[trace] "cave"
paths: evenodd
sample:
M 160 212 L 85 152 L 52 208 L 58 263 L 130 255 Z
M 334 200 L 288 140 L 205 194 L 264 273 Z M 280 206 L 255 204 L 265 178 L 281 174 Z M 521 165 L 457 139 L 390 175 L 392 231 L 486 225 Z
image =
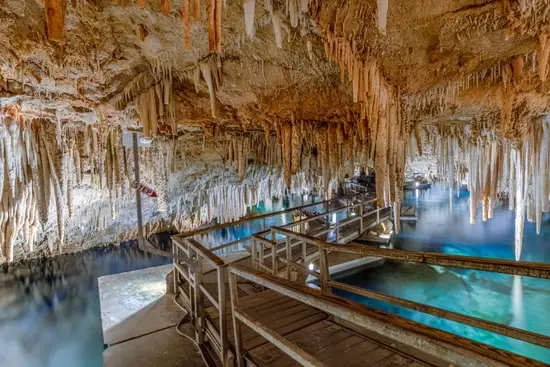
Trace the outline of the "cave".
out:
M 0 259 L 0 366 L 202 366 L 542 366 L 550 364 L 550 238 L 550 2 L 543 0 L 0 0 Z

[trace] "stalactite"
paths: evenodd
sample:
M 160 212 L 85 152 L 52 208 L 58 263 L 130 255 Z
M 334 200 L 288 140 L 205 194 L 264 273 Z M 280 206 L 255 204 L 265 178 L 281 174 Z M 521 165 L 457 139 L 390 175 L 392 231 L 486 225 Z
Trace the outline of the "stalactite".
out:
M 161 10 L 163 14 L 168 15 L 170 11 L 170 0 L 161 0 Z
M 199 64 L 202 75 L 208 87 L 210 98 L 211 109 L 212 117 L 216 117 L 217 115 L 216 95 L 217 87 L 216 83 L 213 69 L 214 69 L 213 63 L 210 59 L 209 61 L 204 61 Z
M 525 218 L 531 222 L 536 222 L 539 231 L 543 213 L 548 211 L 550 198 L 548 196 L 549 130 L 547 117 L 538 117 L 522 116 L 520 107 L 514 107 L 510 115 L 514 117 L 510 122 L 507 134 L 503 134 L 502 120 L 499 116 L 487 115 L 475 118 L 461 129 L 453 129 L 452 135 L 446 127 L 438 126 L 433 128 L 435 140 L 430 137 L 425 141 L 437 145 L 438 159 L 438 172 L 444 175 L 451 186 L 457 181 L 459 184 L 465 175 L 470 193 L 470 221 L 475 224 L 477 204 L 481 201 L 483 205 L 482 220 L 491 220 L 493 209 L 504 191 L 508 194 L 508 208 L 515 211 L 515 237 L 516 259 L 520 260 L 523 243 L 523 234 Z M 464 164 L 467 168 L 467 173 L 457 172 L 459 164 Z M 452 147 L 458 147 L 459 135 L 463 141 L 461 149 Z
M 221 32 L 222 10 L 222 4 L 221 0 L 208 0 L 207 12 L 208 14 L 208 30 L 209 50 L 212 52 L 221 52 Z
M 182 21 L 184 29 L 184 48 L 188 50 L 189 49 L 191 48 L 191 29 L 189 17 L 190 13 L 189 8 L 189 0 L 182 0 L 182 5 L 180 11 L 181 11 Z
M 538 74 L 541 81 L 545 82 L 547 77 L 548 71 L 548 62 L 550 55 L 550 37 L 546 34 L 540 34 L 538 40 L 539 42 L 537 50 L 538 70 Z
M 254 38 L 255 34 L 255 5 L 256 1 L 254 0 L 244 0 L 243 4 L 245 24 L 246 29 L 246 33 L 249 38 Z
M 44 4 L 46 16 L 46 20 L 48 37 L 51 41 L 63 42 L 64 38 L 65 24 L 66 9 L 66 5 L 65 0 L 44 0 Z
M 271 12 L 271 16 L 274 34 L 276 45 L 278 48 L 282 48 L 282 40 L 281 19 L 281 14 L 279 10 L 274 10 Z
M 388 10 L 388 0 L 377 0 L 377 11 L 378 29 L 381 33 L 385 34 L 386 32 L 387 16 Z

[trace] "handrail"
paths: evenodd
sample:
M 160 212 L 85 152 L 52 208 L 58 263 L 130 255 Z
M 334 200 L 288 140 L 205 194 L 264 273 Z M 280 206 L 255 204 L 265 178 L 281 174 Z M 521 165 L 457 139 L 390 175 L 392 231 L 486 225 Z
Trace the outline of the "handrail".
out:
M 550 264 L 531 262 L 498 259 L 484 258 L 426 252 L 421 252 L 383 248 L 377 248 L 366 246 L 349 244 L 345 246 L 340 246 L 328 243 L 314 237 L 299 233 L 280 227 L 275 226 L 271 228 L 276 232 L 319 246 L 327 250 L 360 255 L 365 256 L 373 256 L 402 261 L 406 261 L 436 265 L 502 273 L 506 274 L 527 276 L 545 279 L 550 279 Z
M 137 239 L 138 243 L 138 248 L 146 252 L 165 257 L 168 257 L 181 262 L 184 262 L 187 266 L 194 267 L 196 266 L 196 262 L 187 257 L 188 256 L 175 255 L 169 252 L 165 251 L 155 248 L 151 242 L 147 238 Z
M 353 198 L 364 193 L 354 195 L 342 197 L 322 202 L 309 204 L 259 216 L 247 218 L 229 223 L 204 228 L 172 236 L 174 255 L 170 256 L 174 259 L 175 283 L 176 293 L 185 293 L 184 289 L 180 286 L 182 278 L 187 281 L 189 288 L 189 296 L 183 294 L 184 299 L 190 306 L 192 320 L 195 326 L 196 338 L 201 345 L 207 336 L 212 342 L 215 350 L 222 360 L 224 366 L 229 364 L 228 357 L 227 340 L 225 282 L 227 263 L 213 252 L 251 240 L 253 241 L 252 257 L 254 261 L 256 239 L 272 247 L 272 269 L 276 266 L 279 251 L 274 236 L 271 242 L 264 238 L 258 239 L 256 234 L 243 238 L 209 249 L 192 237 L 199 234 L 252 220 L 255 220 L 284 213 L 299 211 L 307 207 L 322 205 L 338 200 Z M 203 261 L 213 265 L 217 274 L 217 300 L 203 282 Z M 204 297 L 218 310 L 219 320 L 219 326 L 214 325 L 206 316 L 205 312 Z M 178 261 L 187 257 L 179 255 L 182 253 L 195 261 L 195 266 L 184 267 Z M 358 204 L 350 204 L 336 210 L 341 211 L 370 203 L 375 200 L 371 200 Z M 300 264 L 293 264 L 294 267 L 313 275 L 318 275 L 318 273 L 310 270 Z M 262 263 L 258 266 L 268 271 L 271 270 Z M 258 233 L 265 234 L 272 230 L 268 229 Z M 263 245 L 260 254 L 264 259 Z M 330 215 L 334 210 L 329 212 L 321 215 Z M 304 242 L 303 247 L 303 253 L 306 254 Z
M 530 365 L 535 366 L 543 366 L 540 362 L 502 350 L 495 350 L 491 347 L 411 320 L 366 306 L 335 295 L 330 294 L 271 275 L 263 273 L 242 265 L 233 264 L 228 267 L 232 305 L 235 309 L 238 294 L 236 294 L 236 276 L 253 282 L 283 295 L 294 299 L 361 327 L 391 338 L 416 349 L 425 351 L 433 355 L 438 355 L 452 361 L 469 358 L 460 351 L 446 347 L 444 342 L 460 348 L 465 348 L 477 354 L 481 357 L 487 357 L 507 365 L 520 366 Z M 237 353 L 242 355 L 241 349 L 242 345 L 236 345 Z M 234 335 L 237 344 L 243 343 L 241 339 Z
M 205 259 L 213 265 L 216 266 L 221 266 L 226 265 L 224 261 L 216 255 L 212 253 L 212 252 L 197 241 L 191 238 L 186 238 L 182 240 L 187 244 L 187 245 L 191 247 L 201 255 Z M 179 238 L 175 238 L 174 240 L 179 241 Z
M 310 207 L 319 205 L 328 204 L 340 200 L 353 198 L 360 195 L 364 195 L 366 193 L 358 193 L 350 195 L 346 195 L 342 197 L 335 198 L 315 203 L 312 203 L 304 205 L 286 209 L 280 211 L 262 214 L 256 216 L 243 218 L 238 220 L 226 223 L 210 226 L 189 231 L 178 234 L 172 237 L 177 237 L 184 238 L 200 234 L 214 230 L 225 228 L 230 226 L 234 226 L 248 221 L 253 220 L 261 219 L 273 216 L 304 209 Z
M 338 213 L 342 211 L 353 209 L 362 205 L 369 204 L 376 201 L 376 198 L 368 201 L 350 205 L 335 209 L 330 210 L 324 213 L 317 214 L 297 221 L 293 222 L 280 226 L 281 227 L 285 228 L 287 227 L 309 222 L 322 217 Z M 364 216 L 372 214 L 379 210 L 386 209 L 384 208 L 378 208 L 368 213 L 364 214 Z
M 334 281 L 327 281 L 328 287 L 336 288 L 370 298 L 378 300 L 424 313 L 432 315 L 495 333 L 541 346 L 546 348 L 550 348 L 550 337 L 525 330 L 463 314 L 404 299 L 354 286 L 345 283 Z
M 491 271 L 511 274 L 528 275 L 546 279 L 550 279 L 550 264 L 525 262 L 519 262 L 507 260 L 478 258 L 463 256 L 377 248 L 372 248 L 368 246 L 354 245 L 341 246 L 332 244 L 310 236 L 279 227 L 272 227 L 272 233 L 283 234 L 286 238 L 287 243 L 293 239 L 300 242 L 318 246 L 320 255 L 320 273 L 318 277 L 322 291 L 330 293 L 331 287 L 339 289 L 356 294 L 447 319 L 527 342 L 544 347 L 550 348 L 550 336 L 543 335 L 466 315 L 397 297 L 368 290 L 340 282 L 330 280 L 330 275 L 327 264 L 327 253 L 331 251 L 354 254 L 365 256 L 377 256 L 402 261 L 411 261 L 439 265 Z M 286 262 L 288 275 L 290 267 L 290 262 Z

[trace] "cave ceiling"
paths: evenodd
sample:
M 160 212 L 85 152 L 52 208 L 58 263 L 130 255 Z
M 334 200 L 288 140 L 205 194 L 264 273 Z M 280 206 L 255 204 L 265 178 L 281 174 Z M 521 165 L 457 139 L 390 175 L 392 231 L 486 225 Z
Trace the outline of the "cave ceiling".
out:
M 465 0 L 452 1 L 420 0 L 389 1 L 385 31 L 378 28 L 377 1 L 309 1 L 307 12 L 300 12 L 303 1 L 295 1 L 298 14 L 286 4 L 275 1 L 255 1 L 254 37 L 247 35 L 242 1 L 222 1 L 220 53 L 209 48 L 208 3 L 200 1 L 200 15 L 192 7 L 188 19 L 189 34 L 186 39 L 182 8 L 196 1 L 111 1 L 31 1 L 1 0 L 0 16 L 1 103 L 3 109 L 24 117 L 87 123 L 102 122 L 125 125 L 136 124 L 139 118 L 134 97 L 164 77 L 169 77 L 173 90 L 176 123 L 179 128 L 212 124 L 245 126 L 277 120 L 340 121 L 360 111 L 353 97 L 349 73 L 327 58 L 327 43 L 332 37 L 350 41 L 355 56 L 376 59 L 383 75 L 390 85 L 399 89 L 401 101 L 409 118 L 434 122 L 465 119 L 499 109 L 506 70 L 517 59 L 511 78 L 519 97 L 535 114 L 547 111 L 547 81 L 541 81 L 536 59 L 545 43 L 540 38 L 546 29 L 548 12 L 543 2 Z M 208 87 L 198 70 L 204 61 L 210 61 L 219 69 L 220 81 L 216 94 L 216 114 L 212 114 Z M 61 39 L 50 33 L 46 7 L 55 7 L 57 2 L 66 10 Z M 280 44 L 278 48 L 271 14 L 276 11 L 280 14 Z

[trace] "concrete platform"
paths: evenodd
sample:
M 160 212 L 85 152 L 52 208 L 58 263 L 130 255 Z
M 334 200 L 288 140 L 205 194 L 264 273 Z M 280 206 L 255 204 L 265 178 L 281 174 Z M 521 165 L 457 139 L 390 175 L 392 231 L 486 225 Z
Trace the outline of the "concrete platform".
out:
M 139 270 L 101 277 L 98 279 L 102 324 L 104 335 L 106 331 L 143 309 L 162 297 L 166 292 L 166 276 L 172 270 L 172 265 L 166 265 L 162 266 L 154 267 Z
M 189 340 L 177 334 L 175 327 L 170 328 L 159 331 L 119 344 L 112 346 L 105 350 L 104 355 L 104 367 L 111 367 L 207 367 L 197 347 Z
M 186 316 L 186 312 L 177 306 L 171 294 L 166 293 L 167 287 L 166 276 L 172 270 L 172 265 L 167 265 L 103 277 L 98 280 L 99 285 L 104 341 L 108 348 L 103 352 L 105 366 L 114 367 L 185 367 L 207 367 L 197 346 L 192 340 L 177 333 L 176 327 L 182 319 Z M 184 324 L 178 329 L 189 336 L 194 336 L 190 324 Z

